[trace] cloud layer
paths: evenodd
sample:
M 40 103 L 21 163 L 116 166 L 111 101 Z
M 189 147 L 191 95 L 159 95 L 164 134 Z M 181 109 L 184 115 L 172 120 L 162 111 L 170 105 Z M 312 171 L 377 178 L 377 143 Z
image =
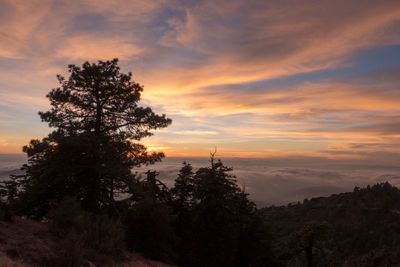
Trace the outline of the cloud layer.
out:
M 292 202 L 302 201 L 306 198 L 325 196 L 333 194 L 351 191 L 357 186 L 364 187 L 369 184 L 379 183 L 389 181 L 392 185 L 399 186 L 400 182 L 399 178 L 400 168 L 395 164 L 383 166 L 378 166 L 372 163 L 358 160 L 334 160 L 315 157 L 311 158 L 303 157 L 299 158 L 291 157 L 284 158 L 264 159 L 243 159 L 233 158 L 225 159 L 224 163 L 234 168 L 232 173 L 237 176 L 238 184 L 250 194 L 250 198 L 254 200 L 259 206 L 270 205 L 277 205 L 286 204 Z M 153 166 L 144 168 L 143 172 L 149 168 L 159 171 L 161 179 L 168 185 L 173 185 L 173 181 L 176 177 L 183 160 L 191 163 L 195 169 L 209 165 L 209 161 L 204 158 L 167 158 L 166 160 Z
M 159 111 L 167 113 L 174 121 L 173 125 L 145 141 L 153 150 L 162 149 L 170 156 L 205 155 L 217 145 L 222 156 L 257 157 L 289 156 L 298 155 L 390 162 L 400 159 L 400 79 L 398 74 L 400 70 L 400 4 L 397 0 L 369 1 L 253 1 L 235 0 L 227 2 L 219 1 L 121 1 L 117 3 L 99 0 L 75 1 L 22 1 L 0 0 L 0 153 L 17 153 L 30 138 L 44 136 L 49 130 L 41 123 L 35 112 L 48 108 L 44 95 L 56 85 L 55 73 L 65 73 L 67 63 L 81 64 L 85 60 L 94 61 L 119 57 L 124 71 L 133 71 L 135 80 L 145 85 L 144 102 Z

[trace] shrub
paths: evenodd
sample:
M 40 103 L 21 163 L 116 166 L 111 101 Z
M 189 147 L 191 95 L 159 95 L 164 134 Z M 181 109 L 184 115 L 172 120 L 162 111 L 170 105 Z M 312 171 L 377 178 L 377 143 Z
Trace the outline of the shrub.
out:
M 12 217 L 12 214 L 10 206 L 4 202 L 0 199 L 0 220 L 3 221 L 11 221 Z
M 124 247 L 124 230 L 122 224 L 117 220 L 115 220 L 104 214 L 94 214 L 82 210 L 78 201 L 72 198 L 66 198 L 61 202 L 51 211 L 49 216 L 50 222 L 50 229 L 53 234 L 61 239 L 60 249 L 57 261 L 57 266 L 78 266 L 82 265 L 84 259 L 88 259 L 94 262 L 98 261 L 103 263 L 107 258 L 119 258 L 122 254 Z

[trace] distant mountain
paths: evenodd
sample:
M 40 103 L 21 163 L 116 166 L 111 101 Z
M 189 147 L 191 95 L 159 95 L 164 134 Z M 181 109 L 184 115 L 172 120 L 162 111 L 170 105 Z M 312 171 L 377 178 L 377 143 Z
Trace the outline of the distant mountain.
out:
M 16 175 L 21 174 L 24 172 L 19 169 L 13 169 L 9 170 L 0 170 L 0 180 L 6 179 L 10 177 L 10 175 Z
M 278 257 L 285 266 L 307 266 L 312 260 L 312 266 L 400 266 L 400 190 L 388 183 L 381 183 L 371 187 L 361 188 L 355 188 L 353 192 L 337 194 L 327 197 L 307 199 L 300 203 L 284 206 L 263 208 L 262 211 L 270 228 L 273 239 L 273 243 Z
M 27 161 L 26 155 L 22 154 L 13 155 L 1 154 L 0 155 L 0 180 L 7 179 L 10 175 L 15 174 L 22 174 L 22 172 L 20 169 L 23 164 Z

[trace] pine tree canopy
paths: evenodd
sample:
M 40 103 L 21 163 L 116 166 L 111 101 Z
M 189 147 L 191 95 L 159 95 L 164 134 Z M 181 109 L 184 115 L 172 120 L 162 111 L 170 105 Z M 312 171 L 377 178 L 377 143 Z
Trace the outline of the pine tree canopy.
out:
M 85 62 L 81 67 L 73 65 L 68 65 L 69 77 L 57 76 L 60 86 L 50 91 L 47 96 L 50 101 L 51 107 L 49 111 L 39 113 L 42 120 L 55 130 L 42 140 L 33 140 L 22 149 L 28 156 L 28 164 L 22 166 L 25 174 L 13 177 L 14 191 L 18 191 L 24 212 L 36 217 L 45 216 L 52 202 L 58 202 L 67 196 L 73 196 L 80 200 L 83 207 L 89 211 L 97 211 L 103 207 L 115 207 L 116 197 L 122 193 L 131 193 L 130 186 L 135 177 L 131 170 L 143 164 L 150 164 L 161 160 L 165 155 L 161 152 L 148 153 L 146 147 L 137 142 L 141 139 L 152 135 L 152 130 L 163 128 L 171 124 L 171 120 L 164 115 L 158 115 L 149 107 L 140 106 L 139 103 L 143 89 L 141 85 L 133 81 L 131 73 L 125 74 L 120 72 L 117 58 L 110 61 L 100 61 L 96 63 Z

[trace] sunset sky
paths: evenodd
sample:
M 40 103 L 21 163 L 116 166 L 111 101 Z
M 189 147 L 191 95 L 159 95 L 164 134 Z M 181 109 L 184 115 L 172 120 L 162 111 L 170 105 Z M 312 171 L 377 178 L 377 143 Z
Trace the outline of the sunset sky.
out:
M 21 147 L 31 139 L 45 137 L 50 130 L 36 113 L 48 109 L 47 92 L 57 86 L 56 73 L 65 74 L 67 65 L 119 57 L 123 72 L 133 71 L 134 80 L 144 85 L 143 105 L 149 105 L 159 113 L 165 113 L 174 120 L 172 125 L 144 141 L 151 149 L 164 151 L 169 156 L 206 156 L 217 145 L 220 156 L 229 157 L 274 157 L 297 156 L 327 157 L 337 159 L 400 160 L 400 0 L 362 1 L 282 0 L 260 1 L 235 0 L 229 1 L 158 1 L 140 0 L 34 1 L 0 0 L 0 153 L 21 153 Z

